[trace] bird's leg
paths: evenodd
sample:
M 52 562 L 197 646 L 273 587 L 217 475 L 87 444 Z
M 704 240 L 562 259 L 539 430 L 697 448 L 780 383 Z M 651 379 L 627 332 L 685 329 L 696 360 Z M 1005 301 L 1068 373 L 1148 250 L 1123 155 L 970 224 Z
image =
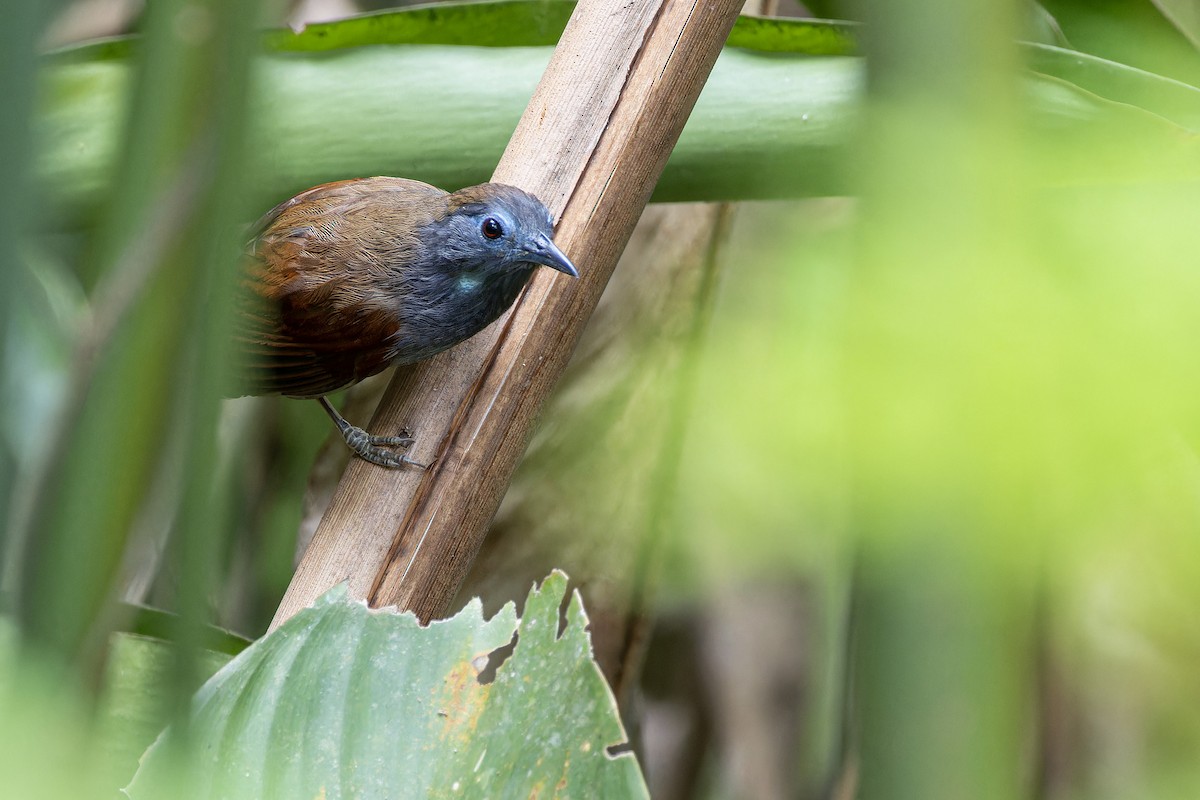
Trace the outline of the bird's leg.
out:
M 417 462 L 404 453 L 395 453 L 383 448 L 409 448 L 415 441 L 406 431 L 400 436 L 375 436 L 356 426 L 350 424 L 332 405 L 325 397 L 316 398 L 337 427 L 349 448 L 357 455 L 365 460 L 383 467 L 394 468 L 409 465 L 425 469 L 429 466 Z

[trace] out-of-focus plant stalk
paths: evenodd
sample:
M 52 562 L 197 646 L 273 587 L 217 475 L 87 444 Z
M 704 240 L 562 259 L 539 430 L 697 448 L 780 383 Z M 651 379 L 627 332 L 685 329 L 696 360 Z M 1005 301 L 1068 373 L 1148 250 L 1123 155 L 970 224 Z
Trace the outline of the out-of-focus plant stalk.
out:
M 211 4 L 217 36 L 206 54 L 212 84 L 205 110 L 217 158 L 211 183 L 201 205 L 201 215 L 189 241 L 199 274 L 196 296 L 208 301 L 190 303 L 187 309 L 192 335 L 186 342 L 186 356 L 176 374 L 181 418 L 192 421 L 185 446 L 184 484 L 173 544 L 179 587 L 180 631 L 175 673 L 175 696 L 180 713 L 203 676 L 197 657 L 204 646 L 205 626 L 211 619 L 217 560 L 231 526 L 227 518 L 228 488 L 213 481 L 218 458 L 215 435 L 222 387 L 227 385 L 232 307 L 232 277 L 241 252 L 240 223 L 255 212 L 245 206 L 245 168 L 252 156 L 246 145 L 247 107 L 260 3 L 240 0 L 213 0 Z
M 21 261 L 24 241 L 33 218 L 31 171 L 33 144 L 31 130 L 34 106 L 35 44 L 40 32 L 43 14 L 42 3 L 28 0 L 6 11 L 4 25 L 0 27 L 0 97 L 4 98 L 4 113 L 0 114 L 0 243 L 0 286 L 6 287 L 0 293 L 0 406 L 8 412 L 14 405 L 4 392 L 13 389 L 6 373 L 7 342 L 12 333 L 12 312 L 16 309 L 27 283 L 23 278 Z M 6 574 L 5 565 L 9 547 L 9 506 L 15 473 L 15 458 L 5 437 L 0 436 L 0 577 Z
M 142 512 L 150 482 L 165 472 L 167 490 L 172 492 L 180 610 L 187 621 L 203 617 L 210 565 L 225 526 L 211 478 L 229 292 L 225 290 L 238 254 L 243 138 L 245 96 L 257 5 L 225 0 L 166 0 L 148 6 L 131 113 L 125 129 L 122 164 L 91 251 L 98 283 L 93 296 L 93 321 L 81 334 L 63 419 L 53 435 L 51 464 L 41 482 L 23 558 L 18 614 L 26 639 L 68 657 L 93 655 L 104 642 L 116 578 L 130 532 Z M 180 687 L 192 682 L 181 674 Z
M 1018 70 L 1014 45 L 1021 13 L 1018 4 L 973 0 L 902 0 L 868 5 L 869 122 L 866 126 L 863 257 L 851 284 L 850 340 L 856 354 L 847 375 L 856 475 L 864 490 L 858 661 L 861 798 L 1000 798 L 1024 796 L 1022 762 L 1031 665 L 1026 638 L 1027 595 L 1020 583 L 1020 556 L 1004 560 L 984 519 L 989 498 L 977 495 L 988 454 L 971 451 L 981 429 L 961 391 L 974 365 L 953 348 L 957 335 L 972 343 L 979 332 L 946 330 L 955 318 L 939 312 L 939 303 L 979 303 L 1007 257 L 1020 258 L 1008 244 L 1019 201 L 1015 153 Z M 952 374 L 941 383 L 930 359 Z M 884 396 L 863 386 L 888 387 Z M 932 399 L 932 408 L 913 400 Z

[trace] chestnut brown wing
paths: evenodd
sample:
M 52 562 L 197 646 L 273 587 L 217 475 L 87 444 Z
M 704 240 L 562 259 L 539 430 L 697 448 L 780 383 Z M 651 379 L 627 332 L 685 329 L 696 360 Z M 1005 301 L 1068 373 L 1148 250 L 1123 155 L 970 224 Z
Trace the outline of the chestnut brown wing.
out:
M 313 289 L 286 292 L 274 297 L 257 294 L 260 285 L 252 284 L 237 312 L 238 331 L 235 335 L 235 349 L 239 370 L 239 394 L 281 394 L 294 397 L 316 397 L 335 391 L 385 369 L 390 362 L 388 342 L 400 326 L 384 313 L 356 314 L 351 311 L 332 311 L 330 299 L 344 288 L 345 281 L 335 279 Z
M 391 253 L 429 214 L 422 208 L 445 194 L 425 184 L 393 178 L 371 178 L 320 185 L 278 206 L 261 219 L 245 258 L 236 314 L 235 346 L 239 383 L 235 393 L 314 397 L 329 393 L 383 370 L 389 365 L 394 338 L 402 325 L 395 300 L 379 282 L 379 264 L 371 259 L 375 240 L 386 236 Z

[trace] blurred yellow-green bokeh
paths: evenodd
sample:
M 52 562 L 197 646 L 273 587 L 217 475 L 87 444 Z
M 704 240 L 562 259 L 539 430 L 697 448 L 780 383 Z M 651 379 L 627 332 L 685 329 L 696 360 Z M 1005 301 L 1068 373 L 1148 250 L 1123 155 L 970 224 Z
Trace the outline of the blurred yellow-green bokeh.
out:
M 868 122 L 850 170 L 862 193 L 762 212 L 740 228 L 710 335 L 686 461 L 681 517 L 703 582 L 782 580 L 794 570 L 827 587 L 824 602 L 835 603 L 849 563 L 855 564 L 862 794 L 874 797 L 1016 797 L 1030 781 L 1059 797 L 1190 797 L 1200 788 L 1200 687 L 1195 609 L 1200 607 L 1200 430 L 1200 224 L 1200 185 L 1163 167 L 1170 154 L 1103 120 L 1072 138 L 1032 125 L 1022 103 L 1031 86 L 1015 48 L 995 35 L 998 4 L 911 2 L 866 17 L 893 27 L 870 32 L 869 68 L 896 70 L 870 80 Z M 952 19 L 965 50 L 932 50 L 922 35 L 950 34 Z M 1091 175 L 1064 183 L 1053 167 L 1067 158 Z

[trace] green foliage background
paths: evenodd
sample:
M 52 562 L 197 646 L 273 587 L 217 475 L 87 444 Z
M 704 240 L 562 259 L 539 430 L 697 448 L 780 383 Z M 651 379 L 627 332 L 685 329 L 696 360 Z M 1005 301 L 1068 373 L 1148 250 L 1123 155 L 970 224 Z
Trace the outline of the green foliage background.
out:
M 813 583 L 828 615 L 830 654 L 848 633 L 834 623 L 847 602 L 854 608 L 855 755 L 861 796 L 894 797 L 1124 796 L 1191 797 L 1200 791 L 1195 572 L 1200 569 L 1197 462 L 1200 209 L 1200 9 L 1188 0 L 1025 4 L 991 0 L 812 3 L 856 23 L 741 21 L 660 183 L 657 200 L 809 199 L 770 210 L 734 247 L 705 347 L 677 502 L 679 527 L 668 598 L 694 604 L 733 584 Z M 398 173 L 452 188 L 486 179 L 547 60 L 570 4 L 546 1 L 449 5 L 257 35 L 259 8 L 230 0 L 163 0 L 149 5 L 137 38 L 93 43 L 43 57 L 34 51 L 50 4 L 19 3 L 0 30 L 0 242 L 4 334 L 0 509 L 9 522 L 0 555 L 9 614 L 1 744 L 18 795 L 86 796 L 88 775 L 115 775 L 86 698 L 111 653 L 109 632 L 134 625 L 111 591 L 146 532 L 172 531 L 156 598 L 180 613 L 169 626 L 177 646 L 159 671 L 158 722 L 180 711 L 214 664 L 199 657 L 232 558 L 248 530 L 277 532 L 254 540 L 260 573 L 252 599 L 227 616 L 257 635 L 283 587 L 308 460 L 325 430 L 295 418 L 285 423 L 286 470 L 253 480 L 238 447 L 216 448 L 226 289 L 244 221 L 288 194 L 328 179 Z M 827 653 L 825 709 L 836 707 L 850 664 Z M 1051 720 L 1071 730 L 1070 769 L 1053 770 Z M 253 409 L 224 430 L 253 451 L 257 414 L 305 415 Z M 247 520 L 248 495 L 272 497 Z M 45 752 L 82 766 L 54 770 Z

